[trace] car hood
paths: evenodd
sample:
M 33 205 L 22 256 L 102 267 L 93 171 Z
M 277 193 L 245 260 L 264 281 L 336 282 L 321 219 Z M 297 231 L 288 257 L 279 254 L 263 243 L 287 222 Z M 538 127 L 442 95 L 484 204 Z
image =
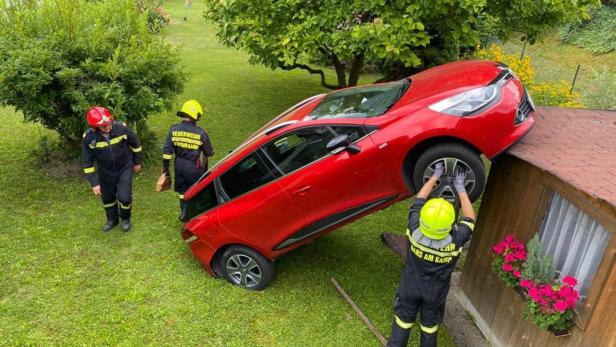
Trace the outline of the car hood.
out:
M 406 95 L 404 104 L 410 103 L 436 95 L 451 92 L 460 92 L 461 89 L 468 89 L 480 86 L 487 85 L 495 79 L 501 71 L 497 62 L 489 61 L 481 61 L 471 60 L 451 63 L 432 68 L 411 76 L 412 83 Z

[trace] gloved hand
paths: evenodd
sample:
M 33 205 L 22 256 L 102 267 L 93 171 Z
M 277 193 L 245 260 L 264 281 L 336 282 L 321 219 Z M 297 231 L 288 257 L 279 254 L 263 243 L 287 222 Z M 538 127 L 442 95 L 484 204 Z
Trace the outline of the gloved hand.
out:
M 459 194 L 462 193 L 466 193 L 465 186 L 465 181 L 467 176 L 466 172 L 467 171 L 463 169 L 461 170 L 456 170 L 455 178 L 454 179 L 453 183 L 454 187 Z
M 440 178 L 443 174 L 445 170 L 444 164 L 441 162 L 440 162 L 435 165 L 435 166 L 433 174 L 433 177 Z

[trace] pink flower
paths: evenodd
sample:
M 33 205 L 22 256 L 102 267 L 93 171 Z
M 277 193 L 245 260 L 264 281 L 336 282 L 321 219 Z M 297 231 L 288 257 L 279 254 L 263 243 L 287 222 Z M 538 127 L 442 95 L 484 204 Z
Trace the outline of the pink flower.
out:
M 505 262 L 510 263 L 515 261 L 516 259 L 513 254 L 506 254 L 504 257 Z
M 533 287 L 528 290 L 528 294 L 535 302 L 539 303 L 541 299 L 541 295 L 539 291 L 536 287 Z
M 513 266 L 510 264 L 505 264 L 502 266 L 502 270 L 506 272 L 510 272 L 513 271 Z
M 573 277 L 569 276 L 565 276 L 562 281 L 563 283 L 568 285 L 572 287 L 575 287 L 577 284 L 577 280 Z
M 564 313 L 566 309 L 570 308 L 569 307 L 569 306 L 566 302 L 558 300 L 553 306 L 553 308 L 557 311 L 561 313 Z
M 513 243 L 511 242 L 515 242 L 515 239 L 513 235 L 511 234 L 509 234 L 505 236 L 504 241 L 508 244 Z
M 502 255 L 504 253 L 505 249 L 505 245 L 501 243 L 497 244 L 492 247 L 493 252 L 499 255 Z
M 513 255 L 514 257 L 520 260 L 525 260 L 527 257 L 527 252 L 523 250 L 518 250 L 513 253 Z
M 551 286 L 547 285 L 545 285 L 541 287 L 540 290 L 541 295 L 548 297 L 551 297 L 554 293 L 554 292 Z
M 513 270 L 513 274 L 515 278 L 520 278 L 521 276 L 521 272 L 518 270 Z
M 531 280 L 526 279 L 522 279 L 520 282 L 520 286 L 524 288 L 530 289 L 530 288 L 534 287 L 534 282 Z

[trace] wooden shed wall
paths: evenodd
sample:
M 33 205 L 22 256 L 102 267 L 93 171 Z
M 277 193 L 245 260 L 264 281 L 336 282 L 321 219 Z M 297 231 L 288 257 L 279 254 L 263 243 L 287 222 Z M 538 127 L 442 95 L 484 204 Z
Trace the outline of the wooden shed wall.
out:
M 498 344 L 505 346 L 559 346 L 616 346 L 616 271 L 614 263 L 616 251 L 616 238 L 613 234 L 610 243 L 607 247 L 589 293 L 589 298 L 582 309 L 579 321 L 569 337 L 556 337 L 523 319 L 523 300 L 521 296 L 502 282 L 491 270 L 492 253 L 490 248 L 510 233 L 524 241 L 529 240 L 539 229 L 549 201 L 550 191 L 556 191 L 597 220 L 612 233 L 616 233 L 616 209 L 603 201 L 598 201 L 555 177 L 515 157 L 505 155 L 493 164 L 489 179 L 461 279 L 461 287 L 466 298 L 488 331 L 484 331 Z

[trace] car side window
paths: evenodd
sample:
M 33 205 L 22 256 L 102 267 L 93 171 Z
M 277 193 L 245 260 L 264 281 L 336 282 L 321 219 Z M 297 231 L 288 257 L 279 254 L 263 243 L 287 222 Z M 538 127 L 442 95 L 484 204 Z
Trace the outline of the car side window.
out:
M 264 151 L 284 174 L 289 173 L 320 159 L 328 155 L 329 151 L 326 148 L 327 143 L 335 137 L 331 130 L 327 127 L 312 127 L 302 129 L 282 135 L 262 147 Z
M 243 159 L 234 166 L 221 175 L 220 180 L 221 185 L 229 198 L 232 199 L 249 191 L 273 181 L 276 177 L 259 158 L 256 153 L 252 153 Z
M 188 201 L 186 221 L 192 218 L 217 206 L 218 202 L 216 195 L 216 191 L 213 182 L 202 189 L 198 194 Z
M 350 141 L 354 142 L 365 136 L 367 133 L 364 127 L 356 126 L 331 126 L 332 130 L 337 134 L 335 135 L 348 135 Z

